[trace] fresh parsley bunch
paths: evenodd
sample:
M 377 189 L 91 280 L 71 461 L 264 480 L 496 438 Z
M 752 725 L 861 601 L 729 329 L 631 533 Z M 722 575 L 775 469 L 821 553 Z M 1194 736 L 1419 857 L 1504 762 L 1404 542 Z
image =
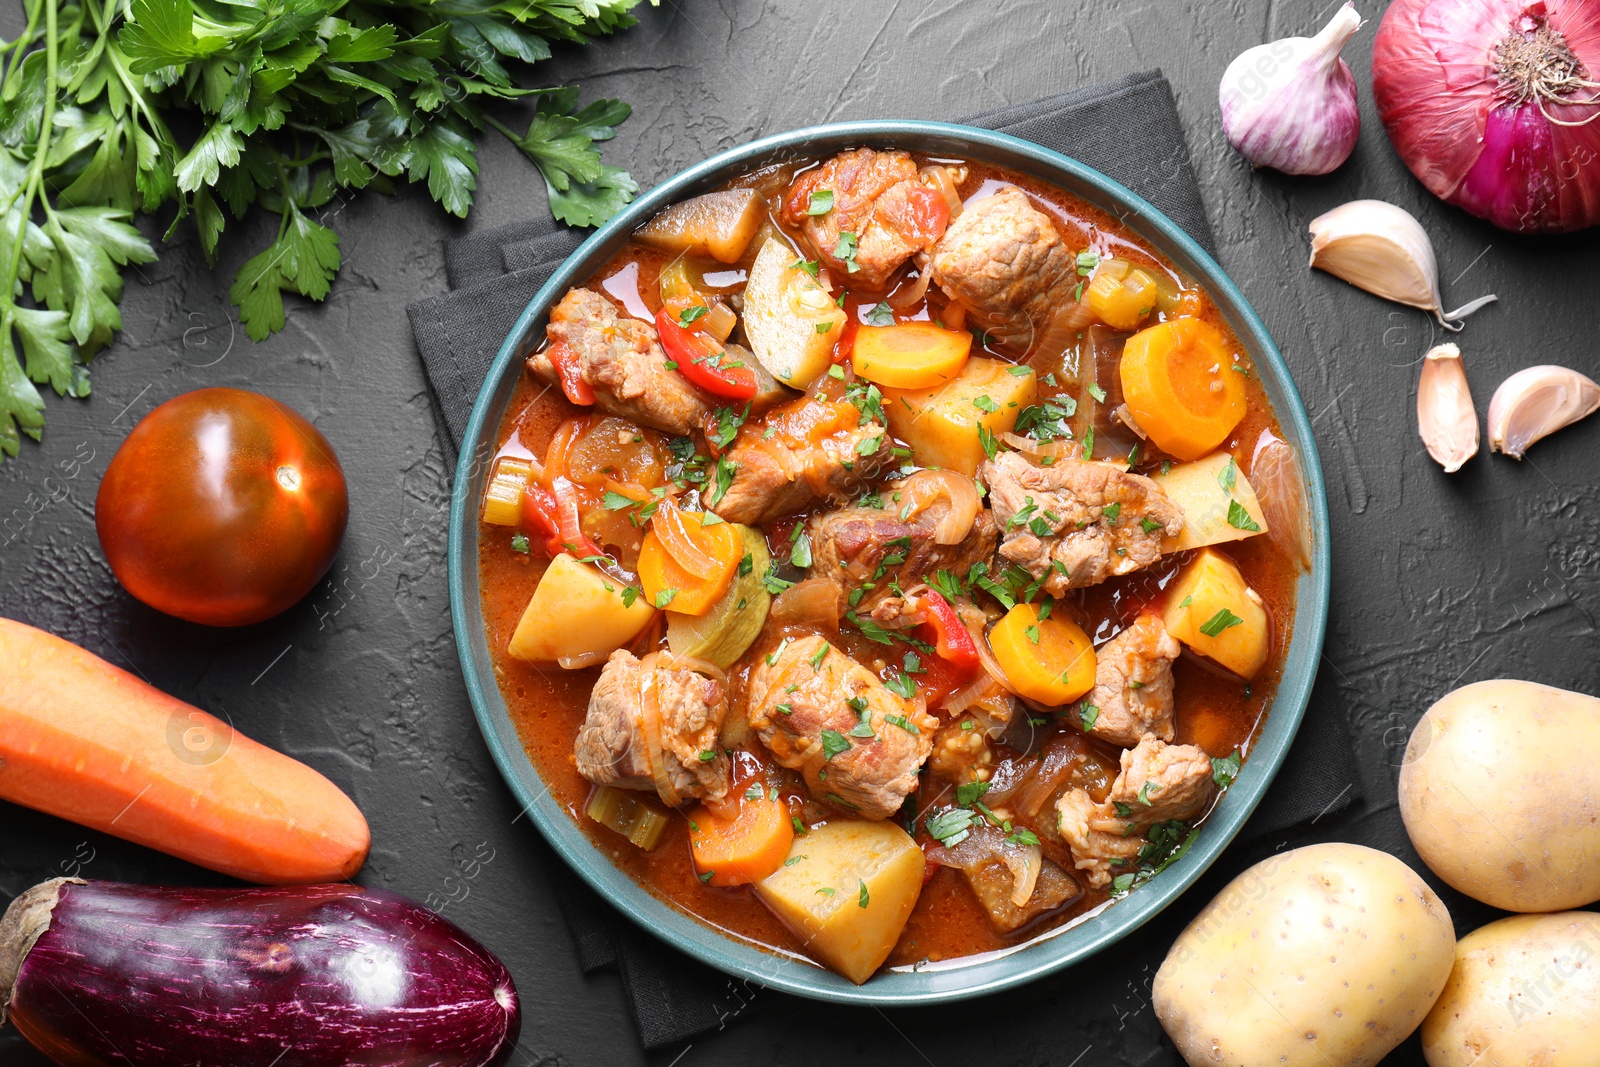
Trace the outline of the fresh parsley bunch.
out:
M 190 220 L 209 262 L 226 227 L 258 208 L 279 219 L 275 240 L 239 268 L 229 293 L 251 338 L 261 340 L 284 325 L 283 291 L 323 300 L 342 261 L 338 237 L 316 217 L 343 189 L 393 190 L 395 178 L 426 182 L 431 196 L 453 215 L 466 216 L 476 184 L 475 136 L 488 125 L 510 138 L 542 171 L 555 217 L 576 226 L 599 225 L 630 200 L 638 187 L 627 172 L 602 163 L 596 143 L 610 138 L 632 109 L 616 99 L 579 106 L 576 88 L 526 89 L 514 83 L 511 68 L 549 58 L 551 41 L 583 42 L 633 25 L 633 0 L 27 0 L 28 26 L 14 42 L 0 42 L 0 324 L 0 451 L 17 456 L 22 432 L 38 440 L 44 421 L 39 382 L 64 395 L 89 395 L 88 361 L 121 327 L 122 268 L 155 259 L 155 251 L 132 222 L 134 212 L 173 214 L 167 237 Z M 485 110 L 525 96 L 537 99 L 531 124 L 520 134 Z

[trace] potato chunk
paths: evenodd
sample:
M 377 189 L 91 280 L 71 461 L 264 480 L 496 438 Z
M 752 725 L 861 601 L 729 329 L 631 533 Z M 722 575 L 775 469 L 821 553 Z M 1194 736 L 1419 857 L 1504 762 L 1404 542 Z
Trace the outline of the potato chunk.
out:
M 633 235 L 640 243 L 672 252 L 686 252 L 710 256 L 725 264 L 739 260 L 764 218 L 764 203 L 755 189 L 733 189 L 713 192 L 671 205 L 658 214 Z
M 607 578 L 600 571 L 563 553 L 552 559 L 521 618 L 508 645 L 508 653 L 516 658 L 533 662 L 558 662 L 564 667 L 584 667 L 603 661 L 609 654 L 632 640 L 654 616 L 656 610 L 642 597 L 635 598 L 630 606 L 624 602 L 622 584 Z
M 754 886 L 759 897 L 829 966 L 858 985 L 866 981 L 887 958 L 906 923 L 921 891 L 924 868 L 923 853 L 898 824 L 879 821 L 841 820 L 814 827 L 808 835 L 796 837 L 784 865 Z
M 1033 370 L 992 359 L 975 357 L 968 360 L 959 375 L 944 384 L 921 390 L 884 389 L 883 407 L 893 435 L 909 444 L 920 464 L 948 468 L 972 477 L 986 454 L 979 428 L 994 436 L 1014 429 L 1019 413 L 1036 399 L 1036 382 Z
M 1199 460 L 1176 464 L 1164 473 L 1154 473 L 1149 476 L 1183 512 L 1185 523 L 1180 535 L 1163 538 L 1162 550 L 1165 554 L 1234 541 L 1267 531 L 1267 521 L 1256 494 L 1229 452 L 1219 451 Z
M 769 237 L 759 250 L 750 271 L 744 297 L 744 328 L 752 350 L 763 367 L 782 383 L 802 389 L 824 373 L 830 364 L 834 345 L 841 336 L 846 316 L 819 281 L 797 263 L 798 257 L 784 241 Z
M 1258 594 L 1250 588 L 1235 564 L 1223 555 L 1206 547 L 1182 570 L 1170 588 L 1163 620 L 1168 632 L 1196 652 L 1209 658 L 1247 680 L 1260 671 L 1271 649 L 1267 614 Z

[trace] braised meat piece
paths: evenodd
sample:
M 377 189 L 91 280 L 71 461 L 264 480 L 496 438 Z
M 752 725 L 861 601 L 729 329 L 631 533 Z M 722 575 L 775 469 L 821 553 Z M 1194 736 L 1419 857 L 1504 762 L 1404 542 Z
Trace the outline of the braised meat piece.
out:
M 551 346 L 528 357 L 527 365 L 537 377 L 561 387 L 563 365 L 593 391 L 595 404 L 604 411 L 677 436 L 684 436 L 702 425 L 711 411 L 710 405 L 685 379 L 670 369 L 653 325 L 619 314 L 615 306 L 603 296 L 585 288 L 574 288 L 551 310 L 546 331 Z
M 879 290 L 912 255 L 931 247 L 943 234 L 950 210 L 942 195 L 921 183 L 916 162 L 904 151 L 877 152 L 867 147 L 843 152 L 796 179 L 786 198 L 784 211 L 787 221 L 800 226 L 810 253 L 850 287 Z M 813 193 L 824 197 L 832 193 L 831 209 L 812 215 Z M 854 257 L 840 255 L 854 239 Z
M 980 466 L 979 477 L 989 490 L 989 500 L 1003 533 L 999 554 L 1039 578 L 1048 574 L 1042 590 L 1053 597 L 1149 566 L 1160 558 L 1162 537 L 1182 532 L 1183 513 L 1152 480 L 1105 463 L 1064 458 L 1049 467 L 1037 467 L 1018 452 L 1004 452 Z
M 913 515 L 907 513 L 912 504 L 896 503 L 897 499 L 912 499 L 906 485 L 918 478 L 958 476 L 948 472 L 920 472 L 900 482 L 889 483 L 878 493 L 884 507 L 856 506 L 813 516 L 807 527 L 813 554 L 812 577 L 836 581 L 844 592 L 840 599 L 860 614 L 868 614 L 883 601 L 933 577 L 942 568 L 964 577 L 974 563 L 991 558 L 998 540 L 995 520 L 988 510 L 980 508 L 965 531 L 953 541 L 960 529 L 946 525 L 953 504 L 942 497 Z
M 1090 734 L 1121 747 L 1131 748 L 1147 735 L 1170 743 L 1175 735 L 1173 661 L 1180 655 L 1181 645 L 1167 632 L 1159 615 L 1141 614 L 1133 624 L 1097 649 L 1095 684 L 1086 701 L 1098 709 Z
M 727 521 L 756 526 L 806 510 L 819 499 L 840 502 L 864 490 L 867 482 L 894 464 L 891 441 L 882 422 L 864 418 L 853 404 L 807 397 L 767 413 L 764 427 L 746 425 L 725 458 L 733 474 L 723 489 L 715 475 L 702 494 L 704 505 Z
M 961 870 L 996 931 L 1010 933 L 1039 916 L 1076 900 L 1083 892 L 1076 879 L 1055 863 L 1043 857 L 1039 845 L 1026 845 L 1005 832 L 978 819 L 954 845 L 936 845 L 928 849 L 928 860 Z
M 1135 748 L 1121 753 L 1121 769 L 1105 802 L 1097 805 L 1083 789 L 1073 789 L 1058 801 L 1059 832 L 1072 850 L 1076 868 L 1085 871 L 1091 886 L 1104 887 L 1116 873 L 1133 872 L 1152 827 L 1175 820 L 1190 822 L 1206 811 L 1216 791 L 1210 759 L 1199 747 L 1170 745 L 1154 737 L 1144 737 Z
M 1033 207 L 1024 192 L 1013 186 L 1006 186 L 984 199 L 971 203 L 943 234 L 932 254 L 933 281 L 953 300 L 965 306 L 982 326 L 1020 347 L 1030 335 L 1030 330 L 1044 324 L 1057 290 L 1074 278 L 1073 257 L 1047 215 Z
M 727 713 L 727 692 L 722 683 L 685 667 L 674 665 L 670 656 L 652 655 L 642 661 L 623 648 L 610 655 L 592 691 L 585 721 L 575 737 L 574 756 L 579 774 L 593 783 L 629 789 L 656 790 L 667 804 L 676 805 L 689 798 L 720 800 L 729 789 L 729 759 L 718 750 L 718 735 Z
M 926 712 L 922 699 L 903 699 L 888 689 L 876 676 L 818 635 L 786 640 L 757 661 L 749 682 L 748 720 L 777 763 L 802 773 L 813 797 L 868 819 L 883 819 L 893 815 L 918 784 L 918 771 L 929 754 L 937 720 Z

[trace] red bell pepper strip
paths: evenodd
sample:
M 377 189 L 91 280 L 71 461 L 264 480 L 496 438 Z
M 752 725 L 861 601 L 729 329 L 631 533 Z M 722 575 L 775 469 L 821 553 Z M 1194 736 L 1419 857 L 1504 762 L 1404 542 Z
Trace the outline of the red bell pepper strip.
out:
M 596 398 L 592 385 L 583 376 L 583 366 L 581 358 L 563 341 L 558 340 L 553 343 L 545 353 L 557 373 L 563 393 L 571 403 L 584 406 L 594 405 Z
M 927 610 L 929 620 L 924 625 L 931 628 L 936 653 L 949 663 L 970 673 L 975 672 L 980 666 L 979 654 L 972 635 L 960 619 L 953 606 L 937 591 L 930 589 L 921 594 L 919 605 Z
M 668 359 L 676 363 L 676 370 L 692 384 L 716 396 L 734 400 L 750 400 L 757 394 L 757 380 L 753 369 L 736 360 L 729 360 L 724 351 L 704 334 L 689 331 L 678 324 L 665 307 L 656 314 L 656 323 L 660 340 Z

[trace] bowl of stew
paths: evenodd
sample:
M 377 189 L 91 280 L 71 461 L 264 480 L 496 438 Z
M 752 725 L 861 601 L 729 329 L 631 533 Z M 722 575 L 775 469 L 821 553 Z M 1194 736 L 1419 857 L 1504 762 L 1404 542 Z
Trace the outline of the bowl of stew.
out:
M 1240 829 L 1279 768 L 1306 706 L 1324 635 L 1329 581 L 1326 504 L 1311 429 L 1286 365 L 1238 288 L 1188 235 L 1129 190 L 1071 159 L 1007 135 L 939 122 L 835 124 L 766 138 L 715 156 L 660 185 L 586 240 L 531 300 L 497 356 L 472 414 L 456 475 L 448 535 L 452 613 L 469 692 L 487 744 L 515 795 L 565 861 L 620 910 L 677 948 L 728 973 L 801 995 L 853 1003 L 922 1004 L 995 992 L 1087 958 L 1147 921 L 1193 883 Z

